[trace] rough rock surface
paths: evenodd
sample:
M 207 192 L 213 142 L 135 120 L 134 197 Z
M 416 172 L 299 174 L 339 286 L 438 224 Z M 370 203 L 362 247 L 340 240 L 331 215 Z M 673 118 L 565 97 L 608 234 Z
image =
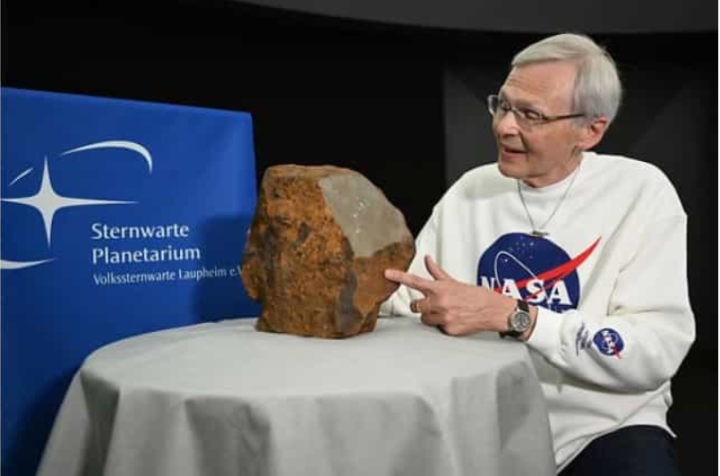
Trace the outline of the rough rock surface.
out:
M 402 214 L 388 202 L 383 193 L 362 175 L 352 170 L 332 166 L 312 167 L 281 165 L 268 168 L 263 178 L 259 199 L 243 257 L 242 280 L 251 298 L 262 302 L 262 312 L 257 325 L 258 330 L 328 338 L 341 338 L 372 331 L 375 326 L 380 305 L 398 286 L 384 278 L 383 271 L 387 268 L 407 269 L 415 253 L 413 237 L 407 228 Z

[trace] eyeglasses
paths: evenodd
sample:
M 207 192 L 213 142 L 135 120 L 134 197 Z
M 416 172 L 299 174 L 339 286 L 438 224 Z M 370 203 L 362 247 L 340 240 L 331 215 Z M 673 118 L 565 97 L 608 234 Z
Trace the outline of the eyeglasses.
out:
M 553 116 L 548 116 L 538 111 L 528 108 L 517 108 L 513 106 L 506 100 L 496 95 L 488 95 L 487 100 L 488 110 L 493 117 L 500 118 L 509 112 L 514 112 L 517 123 L 522 127 L 529 127 L 536 126 L 560 120 L 583 117 L 586 115 L 581 113 Z

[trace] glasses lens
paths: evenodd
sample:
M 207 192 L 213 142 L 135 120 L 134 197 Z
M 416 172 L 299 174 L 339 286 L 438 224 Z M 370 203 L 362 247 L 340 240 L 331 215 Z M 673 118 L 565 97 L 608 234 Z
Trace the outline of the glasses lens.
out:
M 494 116 L 496 112 L 498 107 L 499 99 L 497 95 L 489 95 L 487 99 L 488 109 L 490 113 L 490 114 Z

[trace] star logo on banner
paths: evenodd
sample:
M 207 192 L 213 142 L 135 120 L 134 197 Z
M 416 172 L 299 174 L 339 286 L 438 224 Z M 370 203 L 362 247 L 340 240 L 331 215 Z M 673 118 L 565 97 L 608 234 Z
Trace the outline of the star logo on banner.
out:
M 68 197 L 57 194 L 53 188 L 49 172 L 47 157 L 45 157 L 44 168 L 41 185 L 37 193 L 34 195 L 26 197 L 2 199 L 5 202 L 15 203 L 29 206 L 36 209 L 42 216 L 49 246 L 51 245 L 52 224 L 56 213 L 60 210 L 66 208 L 82 206 L 133 204 L 137 202 L 103 200 L 87 199 Z
M 58 194 L 53 188 L 47 156 L 45 156 L 42 179 L 38 190 L 34 195 L 14 198 L 2 198 L 1 201 L 27 206 L 36 210 L 42 217 L 48 245 L 51 246 L 53 220 L 57 212 L 63 209 L 77 207 L 105 205 L 122 205 L 135 204 L 139 202 L 129 201 L 105 200 L 69 197 Z M 137 144 L 125 141 L 109 141 L 101 143 L 92 144 L 67 151 L 59 155 L 64 155 L 86 150 L 104 148 L 122 148 L 132 150 L 143 156 L 148 163 L 149 169 L 152 173 L 152 159 L 147 149 Z M 52 261 L 52 259 L 35 261 L 25 261 L 21 262 L 5 260 L 0 260 L 2 269 L 17 269 L 29 267 Z M 8 185 L 10 186 L 32 172 L 32 168 L 23 172 Z

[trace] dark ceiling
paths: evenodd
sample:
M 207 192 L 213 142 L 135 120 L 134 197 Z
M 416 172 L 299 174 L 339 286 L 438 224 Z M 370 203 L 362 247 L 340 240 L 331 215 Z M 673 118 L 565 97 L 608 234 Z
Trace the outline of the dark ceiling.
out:
M 599 1 L 551 0 L 386 0 L 233 0 L 237 3 L 251 4 L 331 17 L 360 20 L 400 25 L 487 32 L 548 33 L 560 31 L 581 31 L 587 33 L 660 33 L 717 31 L 718 2 L 710 0 L 605 0 Z

